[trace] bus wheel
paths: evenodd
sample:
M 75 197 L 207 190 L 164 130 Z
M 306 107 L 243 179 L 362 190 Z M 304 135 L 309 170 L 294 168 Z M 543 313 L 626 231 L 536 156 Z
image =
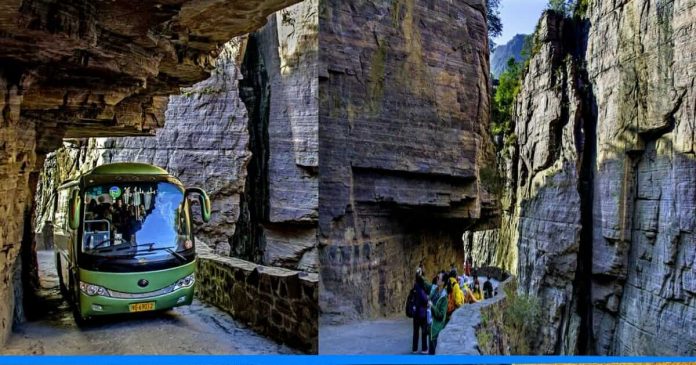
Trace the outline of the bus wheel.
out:
M 65 301 L 70 299 L 68 295 L 69 293 L 66 286 L 65 285 L 62 274 L 62 266 L 60 258 L 60 253 L 56 253 L 55 258 L 56 262 L 55 264 L 58 275 L 59 287 L 60 292 Z
M 79 298 L 79 293 L 77 288 L 75 287 L 73 278 L 70 276 L 69 294 L 70 292 L 72 297 L 70 300 L 70 305 L 75 322 L 78 327 L 82 327 L 85 323 L 85 319 L 82 315 L 80 311 Z
M 81 314 L 77 304 L 73 304 L 72 308 L 72 312 L 74 319 L 75 322 L 78 328 L 82 327 L 86 324 L 86 320 Z

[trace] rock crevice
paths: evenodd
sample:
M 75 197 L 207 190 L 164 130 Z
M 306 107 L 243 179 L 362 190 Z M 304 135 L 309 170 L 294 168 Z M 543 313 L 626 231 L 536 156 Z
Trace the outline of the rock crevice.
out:
M 694 153 L 694 76 L 692 71 L 696 4 L 691 1 L 658 2 L 648 1 L 627 1 L 616 7 L 607 2 L 591 2 L 586 14 L 570 18 L 548 11 L 541 18 L 536 36 L 536 53 L 532 56 L 516 102 L 514 121 L 519 155 L 512 153 L 504 161 L 509 180 L 502 204 L 512 201 L 508 225 L 473 240 L 484 247 L 474 251 L 480 261 L 500 259 L 490 253 L 516 249 L 517 262 L 509 269 L 518 272 L 520 291 L 540 297 L 544 313 L 535 351 L 548 354 L 563 353 L 637 355 L 692 355 L 696 338 L 688 329 L 695 323 L 693 261 L 696 194 L 693 189 L 696 160 Z

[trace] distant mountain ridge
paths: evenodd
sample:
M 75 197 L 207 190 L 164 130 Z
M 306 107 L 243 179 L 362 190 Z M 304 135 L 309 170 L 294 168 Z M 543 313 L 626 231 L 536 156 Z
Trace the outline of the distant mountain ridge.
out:
M 502 45 L 496 46 L 491 53 L 490 59 L 491 67 L 491 74 L 497 79 L 505 70 L 507 66 L 507 62 L 510 57 L 514 57 L 518 62 L 522 60 L 521 52 L 523 48 L 525 40 L 529 35 L 524 34 L 517 34 L 508 42 Z

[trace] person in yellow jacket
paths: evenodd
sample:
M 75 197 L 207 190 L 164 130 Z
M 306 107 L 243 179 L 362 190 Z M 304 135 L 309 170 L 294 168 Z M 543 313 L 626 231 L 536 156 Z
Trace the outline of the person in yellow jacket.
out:
M 472 292 L 473 296 L 473 297 L 476 301 L 480 301 L 483 299 L 483 295 L 480 284 L 478 280 L 474 281 L 474 287 Z
M 459 285 L 457 278 L 456 272 L 451 272 L 448 278 L 449 284 L 452 289 L 452 293 L 448 303 L 448 314 L 450 316 L 453 311 L 461 306 L 464 302 L 464 294 Z
M 467 284 L 465 282 L 463 290 L 464 301 L 469 304 L 475 303 L 479 301 L 473 291 L 469 288 Z

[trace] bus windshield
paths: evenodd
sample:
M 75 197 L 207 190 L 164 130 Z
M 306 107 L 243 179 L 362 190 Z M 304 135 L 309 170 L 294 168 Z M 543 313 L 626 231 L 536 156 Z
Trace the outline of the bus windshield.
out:
M 190 212 L 188 202 L 180 188 L 170 182 L 119 182 L 110 184 L 87 187 L 85 194 L 85 203 L 81 252 L 88 255 L 107 257 L 135 258 L 140 261 L 159 260 L 166 256 L 170 258 L 174 256 L 183 259 L 182 255 L 178 253 L 193 250 L 193 244 L 190 229 Z

